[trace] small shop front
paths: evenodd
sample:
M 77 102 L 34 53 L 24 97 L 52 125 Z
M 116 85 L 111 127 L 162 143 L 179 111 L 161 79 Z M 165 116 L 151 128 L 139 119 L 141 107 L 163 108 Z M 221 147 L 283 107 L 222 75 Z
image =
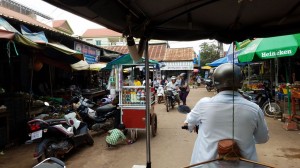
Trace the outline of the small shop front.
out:
M 163 67 L 160 68 L 161 74 L 162 77 L 164 75 L 169 82 L 171 77 L 172 76 L 177 76 L 184 72 L 184 73 L 188 74 L 188 77 L 192 74 L 194 69 L 194 65 L 192 61 L 181 61 L 175 62 L 176 61 L 172 62 L 162 62 Z

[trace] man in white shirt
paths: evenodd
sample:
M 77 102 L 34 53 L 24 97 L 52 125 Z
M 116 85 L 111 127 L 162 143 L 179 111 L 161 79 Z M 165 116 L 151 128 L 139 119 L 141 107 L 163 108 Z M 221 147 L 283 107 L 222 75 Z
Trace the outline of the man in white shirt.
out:
M 267 125 L 262 111 L 258 105 L 243 98 L 236 90 L 241 87 L 242 78 L 242 74 L 239 67 L 230 63 L 226 63 L 219 66 L 214 72 L 213 77 L 214 84 L 219 93 L 213 97 L 202 98 L 187 115 L 184 125 L 189 127 L 190 132 L 197 124 L 199 127 L 198 132 L 198 136 L 195 143 L 190 164 L 194 164 L 207 161 L 212 160 L 217 158 L 217 148 L 219 140 L 228 139 L 233 139 L 237 142 L 242 157 L 249 160 L 258 161 L 257 157 L 255 144 L 258 144 L 267 142 L 269 138 Z
M 178 104 L 179 105 L 180 105 L 180 101 L 178 91 L 177 93 L 178 87 L 178 86 L 176 82 L 176 78 L 177 77 L 173 76 L 171 77 L 171 81 L 167 83 L 166 87 L 165 85 L 165 90 L 168 91 L 172 91 Z

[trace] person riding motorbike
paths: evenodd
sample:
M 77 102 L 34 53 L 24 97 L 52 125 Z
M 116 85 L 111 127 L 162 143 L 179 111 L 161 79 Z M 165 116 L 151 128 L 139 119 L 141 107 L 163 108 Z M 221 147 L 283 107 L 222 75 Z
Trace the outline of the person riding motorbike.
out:
M 216 159 L 218 152 L 218 142 L 227 139 L 231 139 L 236 142 L 240 150 L 241 157 L 253 161 L 257 161 L 257 157 L 255 144 L 258 144 L 267 142 L 269 138 L 267 125 L 262 110 L 258 105 L 243 98 L 237 91 L 241 87 L 242 75 L 240 68 L 236 65 L 229 63 L 225 63 L 216 68 L 212 76 L 214 85 L 218 91 L 218 94 L 212 97 L 206 97 L 199 100 L 192 110 L 188 113 L 184 122 L 184 126 L 188 128 L 191 132 L 198 125 L 198 138 L 196 139 L 190 164 L 194 164 Z
M 175 100 L 177 101 L 179 107 L 180 104 L 180 101 L 178 92 L 177 92 L 179 88 L 178 87 L 176 83 L 176 78 L 177 77 L 173 76 L 172 75 L 171 80 L 165 87 L 166 92 L 171 91 L 172 91 L 174 96 L 175 96 Z
M 157 88 L 157 91 L 158 103 L 161 103 L 164 99 L 165 95 L 163 86 L 162 85 L 158 85 L 160 86 Z

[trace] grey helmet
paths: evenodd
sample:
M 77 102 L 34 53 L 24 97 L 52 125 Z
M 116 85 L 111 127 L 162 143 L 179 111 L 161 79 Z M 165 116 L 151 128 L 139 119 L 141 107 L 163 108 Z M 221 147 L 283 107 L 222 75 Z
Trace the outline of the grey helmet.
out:
M 242 78 L 243 80 L 242 73 L 240 67 L 234 64 L 230 63 L 226 63 L 217 67 L 214 71 L 213 76 L 212 74 L 213 83 L 215 87 L 217 90 L 226 88 L 235 90 L 236 89 L 241 88 L 242 84 Z
M 186 73 L 181 73 L 179 76 L 186 78 Z

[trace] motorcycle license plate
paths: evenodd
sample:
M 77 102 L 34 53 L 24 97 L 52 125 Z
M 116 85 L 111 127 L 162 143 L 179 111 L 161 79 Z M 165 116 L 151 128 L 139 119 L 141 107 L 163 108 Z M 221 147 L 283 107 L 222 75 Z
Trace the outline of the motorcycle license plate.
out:
M 31 135 L 31 140 L 34 140 L 42 137 L 42 130 L 38 130 L 40 131 L 33 132 Z

